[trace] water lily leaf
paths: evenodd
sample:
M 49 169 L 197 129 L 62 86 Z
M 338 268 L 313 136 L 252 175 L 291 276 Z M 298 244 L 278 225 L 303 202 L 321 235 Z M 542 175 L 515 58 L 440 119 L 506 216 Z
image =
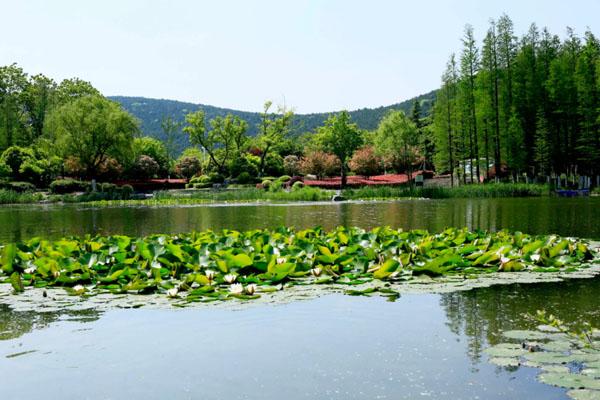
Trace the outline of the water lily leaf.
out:
M 2 265 L 2 269 L 6 274 L 10 274 L 14 271 L 13 266 L 17 252 L 17 246 L 13 243 L 3 246 L 0 262 Z
M 526 353 L 522 346 L 518 344 L 506 343 L 500 343 L 500 344 L 490 347 L 484 350 L 485 353 L 492 357 L 499 357 L 503 358 L 510 357 L 517 357 L 521 356 Z
M 539 375 L 538 379 L 542 382 L 551 385 L 571 389 L 589 389 L 600 390 L 600 381 L 584 375 L 572 373 L 561 373 L 547 372 Z
M 511 339 L 522 340 L 543 340 L 548 338 L 548 334 L 542 332 L 527 330 L 510 330 L 503 333 L 503 337 L 504 336 Z
M 382 264 L 380 268 L 376 270 L 373 274 L 374 278 L 379 279 L 385 279 L 387 278 L 399 268 L 397 267 L 401 264 L 399 262 L 393 259 L 388 259 Z
M 10 276 L 10 282 L 15 292 L 22 292 L 24 291 L 24 287 L 23 283 L 21 279 L 20 273 L 19 273 L 15 271 Z
M 503 367 L 518 367 L 521 365 L 519 359 L 515 357 L 493 357 L 489 359 L 489 362 L 498 366 Z
M 228 256 L 226 259 L 227 265 L 229 269 L 234 268 L 241 268 L 252 265 L 253 263 L 252 259 L 246 254 L 241 253 L 243 254 L 239 254 L 232 256 Z
M 567 395 L 571 398 L 575 400 L 600 400 L 600 391 L 595 390 L 583 389 L 574 389 L 576 390 L 571 390 L 567 392 Z

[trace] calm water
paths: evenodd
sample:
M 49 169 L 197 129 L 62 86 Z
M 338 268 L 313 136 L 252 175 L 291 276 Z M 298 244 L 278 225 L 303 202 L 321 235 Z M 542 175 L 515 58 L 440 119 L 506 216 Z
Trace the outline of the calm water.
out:
M 600 323 L 598 292 L 600 279 L 559 284 L 517 285 L 493 287 L 469 292 L 440 295 L 407 295 L 392 303 L 379 298 L 359 298 L 335 295 L 283 305 L 253 307 L 236 311 L 210 308 L 175 310 L 125 310 L 102 313 L 91 311 L 49 314 L 14 312 L 0 308 L 0 399 L 36 399 L 40 398 L 85 399 L 406 399 L 422 398 L 445 399 L 565 399 L 565 391 L 535 381 L 537 371 L 523 367 L 514 371 L 490 365 L 482 349 L 490 343 L 497 343 L 501 331 L 533 326 L 523 315 L 544 307 L 569 323 L 577 317 Z
M 503 369 L 488 363 L 483 348 L 498 342 L 504 330 L 530 328 L 535 324 L 524 316 L 544 308 L 568 322 L 588 321 L 600 327 L 600 279 L 551 284 L 501 286 L 449 294 L 404 295 L 394 303 L 383 299 L 331 295 L 284 305 L 265 305 L 236 310 L 206 307 L 197 309 L 88 311 L 55 313 L 15 312 L 0 304 L 0 399 L 264 399 L 525 399 L 566 399 L 565 391 L 536 382 L 536 370 L 522 367 L 516 370 Z M 115 233 L 138 235 L 160 232 L 170 233 L 211 228 L 247 229 L 285 225 L 298 227 L 355 225 L 367 228 L 383 224 L 404 228 L 425 228 L 435 231 L 452 225 L 495 230 L 505 228 L 532 233 L 553 233 L 600 239 L 600 198 L 576 199 L 411 200 L 394 202 L 256 206 L 219 206 L 91 209 L 79 206 L 65 207 L 0 207 L 0 242 L 39 236 L 50 237 L 90 233 Z
M 553 198 L 411 200 L 384 202 L 300 204 L 282 205 L 256 205 L 135 208 L 131 207 L 109 208 L 88 208 L 84 206 L 38 206 L 0 207 L 0 241 L 14 241 L 39 236 L 55 238 L 66 235 L 93 233 L 140 235 L 155 233 L 174 233 L 194 230 L 227 228 L 240 230 L 273 227 L 284 225 L 305 228 L 320 225 L 328 229 L 338 225 L 350 225 L 368 228 L 379 225 L 388 225 L 403 229 L 422 228 L 437 231 L 453 226 L 496 230 L 506 228 L 531 233 L 557 233 L 563 235 L 600 239 L 600 197 L 571 199 Z

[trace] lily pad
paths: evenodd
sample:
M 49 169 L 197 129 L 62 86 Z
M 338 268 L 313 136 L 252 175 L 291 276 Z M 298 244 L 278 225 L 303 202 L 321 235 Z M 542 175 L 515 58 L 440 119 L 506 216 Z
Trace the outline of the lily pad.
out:
M 516 357 L 493 357 L 489 359 L 489 362 L 498 366 L 503 367 L 519 367 L 521 364 L 518 358 Z
M 571 373 L 563 373 L 547 372 L 539 375 L 538 379 L 542 382 L 551 385 L 571 389 L 587 389 L 600 390 L 600 380 L 595 379 L 584 375 Z
M 600 400 L 600 391 L 595 390 L 583 389 L 574 389 L 576 390 L 571 390 L 567 392 L 567 395 L 571 398 L 575 400 Z

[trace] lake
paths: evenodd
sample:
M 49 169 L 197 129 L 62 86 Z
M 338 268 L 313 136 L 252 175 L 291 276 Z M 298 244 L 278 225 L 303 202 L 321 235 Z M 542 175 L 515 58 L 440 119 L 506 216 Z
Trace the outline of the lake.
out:
M 569 199 L 550 197 L 540 198 L 408 200 L 380 202 L 302 203 L 265 205 L 253 203 L 233 205 L 222 204 L 218 205 L 147 207 L 111 207 L 93 208 L 83 205 L 69 205 L 65 206 L 47 205 L 0 207 L 0 242 L 24 240 L 36 236 L 55 238 L 67 235 L 108 234 L 145 235 L 155 233 L 174 233 L 208 229 L 232 229 L 243 230 L 261 228 L 272 228 L 284 225 L 299 228 L 311 228 L 319 225 L 327 229 L 340 225 L 368 228 L 383 225 L 406 229 L 423 228 L 433 231 L 440 231 L 449 226 L 491 230 L 508 229 L 534 234 L 556 233 L 561 235 L 600 239 L 600 197 L 576 198 Z
M 526 398 L 565 399 L 567 391 L 537 382 L 535 369 L 523 367 L 505 369 L 489 363 L 483 349 L 500 341 L 504 330 L 533 328 L 536 323 L 526 316 L 544 308 L 568 322 L 588 321 L 600 327 L 600 278 L 556 283 L 499 286 L 446 294 L 405 294 L 393 303 L 379 297 L 355 297 L 332 294 L 287 304 L 176 309 L 95 310 L 50 312 L 16 312 L 0 304 L 0 399 L 67 399 L 237 399 L 517 399 Z M 36 236 L 51 237 L 91 233 L 141 235 L 160 232 L 171 233 L 207 229 L 254 229 L 284 225 L 298 227 L 353 225 L 367 228 L 383 224 L 405 229 L 425 228 L 435 232 L 451 225 L 494 230 L 506 228 L 531 233 L 550 233 L 600 239 L 600 198 L 561 199 L 555 198 L 527 198 L 523 199 L 465 199 L 270 205 L 257 204 L 138 208 L 134 207 L 89 208 L 83 205 L 65 206 L 21 206 L 0 208 L 0 241 L 20 240 Z

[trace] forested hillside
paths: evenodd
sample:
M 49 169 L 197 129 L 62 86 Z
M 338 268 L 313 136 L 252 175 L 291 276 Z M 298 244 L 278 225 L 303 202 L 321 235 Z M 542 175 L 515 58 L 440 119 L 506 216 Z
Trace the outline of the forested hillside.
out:
M 490 165 L 514 176 L 526 172 L 530 176 L 547 176 L 553 174 L 586 175 L 600 175 L 600 42 L 589 30 L 581 37 L 568 27 L 563 39 L 544 28 L 540 29 L 533 23 L 528 32 L 520 38 L 515 35 L 512 21 L 505 14 L 496 21 L 492 20 L 481 47 L 476 43 L 472 26 L 467 25 L 462 41 L 463 46 L 458 57 L 452 55 L 442 78 L 442 84 L 435 107 L 436 164 L 439 171 L 463 171 L 460 165 L 477 165 L 470 171 L 471 176 L 486 175 Z
M 183 123 L 185 115 L 193 111 L 203 110 L 208 121 L 218 116 L 224 117 L 228 114 L 236 115 L 248 123 L 248 134 L 255 137 L 258 132 L 258 126 L 260 122 L 260 113 L 247 112 L 205 105 L 170 100 L 135 97 L 114 96 L 109 98 L 120 103 L 125 109 L 139 119 L 141 123 L 141 131 L 146 135 L 165 140 L 164 133 L 161 126 L 162 119 L 170 116 L 177 122 Z M 424 116 L 429 115 L 435 98 L 436 90 L 391 106 L 373 108 L 365 108 L 349 112 L 352 119 L 361 129 L 375 130 L 383 117 L 390 109 L 402 110 L 409 115 L 415 100 L 419 100 L 421 105 L 421 111 Z M 332 113 L 316 113 L 312 114 L 295 114 L 292 123 L 292 134 L 300 134 L 314 131 L 317 127 L 322 126 L 324 122 Z M 188 136 L 183 134 L 177 136 L 177 150 L 180 151 L 189 146 Z

